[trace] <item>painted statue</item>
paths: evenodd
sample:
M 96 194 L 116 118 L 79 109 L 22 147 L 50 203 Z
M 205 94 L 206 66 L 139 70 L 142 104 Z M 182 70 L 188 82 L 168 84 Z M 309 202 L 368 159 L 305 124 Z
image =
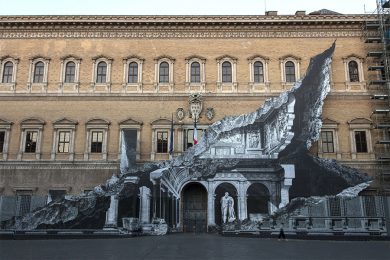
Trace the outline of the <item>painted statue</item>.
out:
M 225 194 L 221 199 L 221 205 L 222 217 L 222 221 L 225 225 L 226 222 L 232 222 L 236 219 L 235 217 L 234 204 L 234 200 L 231 196 L 230 197 L 228 192 L 225 192 Z

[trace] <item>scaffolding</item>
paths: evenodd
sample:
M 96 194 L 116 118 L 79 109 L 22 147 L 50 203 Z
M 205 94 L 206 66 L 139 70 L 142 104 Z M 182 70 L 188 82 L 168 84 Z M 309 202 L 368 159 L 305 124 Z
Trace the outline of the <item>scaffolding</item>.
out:
M 369 79 L 368 84 L 374 103 L 374 107 L 371 115 L 374 125 L 374 135 L 376 140 L 374 144 L 374 148 L 378 165 L 375 178 L 378 195 L 386 196 L 390 195 L 390 97 L 390 42 L 390 0 L 376 0 L 377 7 L 376 12 L 376 18 L 367 20 L 365 24 L 365 40 L 368 49 L 367 54 L 367 58 Z

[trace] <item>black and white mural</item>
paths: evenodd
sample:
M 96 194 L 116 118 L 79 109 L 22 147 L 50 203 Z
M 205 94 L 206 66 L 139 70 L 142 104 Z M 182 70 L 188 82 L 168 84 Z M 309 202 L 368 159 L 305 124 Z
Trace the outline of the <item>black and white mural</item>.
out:
M 100 228 L 137 228 L 153 234 L 164 234 L 170 228 L 182 231 L 249 230 L 271 229 L 282 222 L 286 229 L 311 227 L 315 230 L 326 230 L 340 227 L 345 228 L 346 223 L 339 216 L 365 216 L 362 212 L 364 201 L 357 197 L 358 193 L 369 186 L 370 178 L 354 169 L 341 165 L 335 160 L 322 159 L 309 154 L 309 148 L 318 140 L 322 123 L 321 115 L 324 101 L 330 90 L 330 74 L 332 58 L 335 47 L 334 43 L 329 49 L 311 59 L 306 76 L 289 90 L 276 97 L 266 100 L 264 104 L 252 113 L 236 116 L 229 116 L 211 125 L 204 133 L 200 142 L 179 156 L 164 162 L 147 163 L 142 167 L 135 167 L 135 144 L 131 143 L 133 133 L 129 132 L 123 133 L 122 143 L 121 174 L 115 175 L 103 185 L 96 187 L 88 193 L 78 196 L 70 196 L 61 201 L 55 201 L 23 217 L 4 222 L 3 226 L 14 229 L 60 228 L 83 228 L 87 227 Z M 354 223 L 355 230 L 361 231 L 365 228 L 364 224 Z M 382 220 L 378 219 L 374 225 L 383 228 Z

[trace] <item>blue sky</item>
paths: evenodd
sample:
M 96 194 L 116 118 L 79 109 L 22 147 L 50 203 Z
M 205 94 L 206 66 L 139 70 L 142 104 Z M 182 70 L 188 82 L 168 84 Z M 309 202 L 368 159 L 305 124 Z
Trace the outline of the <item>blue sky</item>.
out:
M 71 14 L 78 15 L 84 14 L 97 15 L 260 15 L 264 14 L 265 9 L 270 10 L 277 10 L 281 14 L 294 14 L 296 10 L 306 10 L 308 13 L 317 10 L 324 8 L 347 14 L 356 13 L 373 12 L 376 7 L 376 0 L 193 0 L 189 1 L 185 0 L 10 0 L 0 0 L 0 15 L 67 15 Z

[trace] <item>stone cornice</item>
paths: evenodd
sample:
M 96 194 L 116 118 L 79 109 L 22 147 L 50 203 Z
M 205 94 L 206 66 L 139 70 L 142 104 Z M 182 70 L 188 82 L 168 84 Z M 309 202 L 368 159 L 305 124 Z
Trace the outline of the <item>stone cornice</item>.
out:
M 377 19 L 376 15 L 356 14 L 351 14 L 347 15 L 291 15 L 279 15 L 275 16 L 261 15 L 230 15 L 200 16 L 194 15 L 172 16 L 167 16 L 163 15 L 159 16 L 120 16 L 98 15 L 74 15 L 34 16 L 0 16 L 0 25 L 23 24 L 27 25 L 40 24 L 56 24 L 61 23 L 65 25 L 68 24 L 76 24 L 87 23 L 92 25 L 108 23 L 113 25 L 124 24 L 135 24 L 139 23 L 146 24 L 166 23 L 177 24 L 181 23 L 190 24 L 199 24 L 214 23 L 218 24 L 225 23 L 250 23 L 265 22 L 269 23 L 288 22 L 329 22 L 333 23 L 348 22 L 363 22 L 369 19 Z
M 291 15 L 269 16 L 179 16 L 0 16 L 0 38 L 5 39 L 44 38 L 257 38 L 324 37 L 361 37 L 363 25 L 366 21 L 374 21 L 378 18 L 373 15 L 356 14 L 358 15 L 311 15 L 299 16 Z

